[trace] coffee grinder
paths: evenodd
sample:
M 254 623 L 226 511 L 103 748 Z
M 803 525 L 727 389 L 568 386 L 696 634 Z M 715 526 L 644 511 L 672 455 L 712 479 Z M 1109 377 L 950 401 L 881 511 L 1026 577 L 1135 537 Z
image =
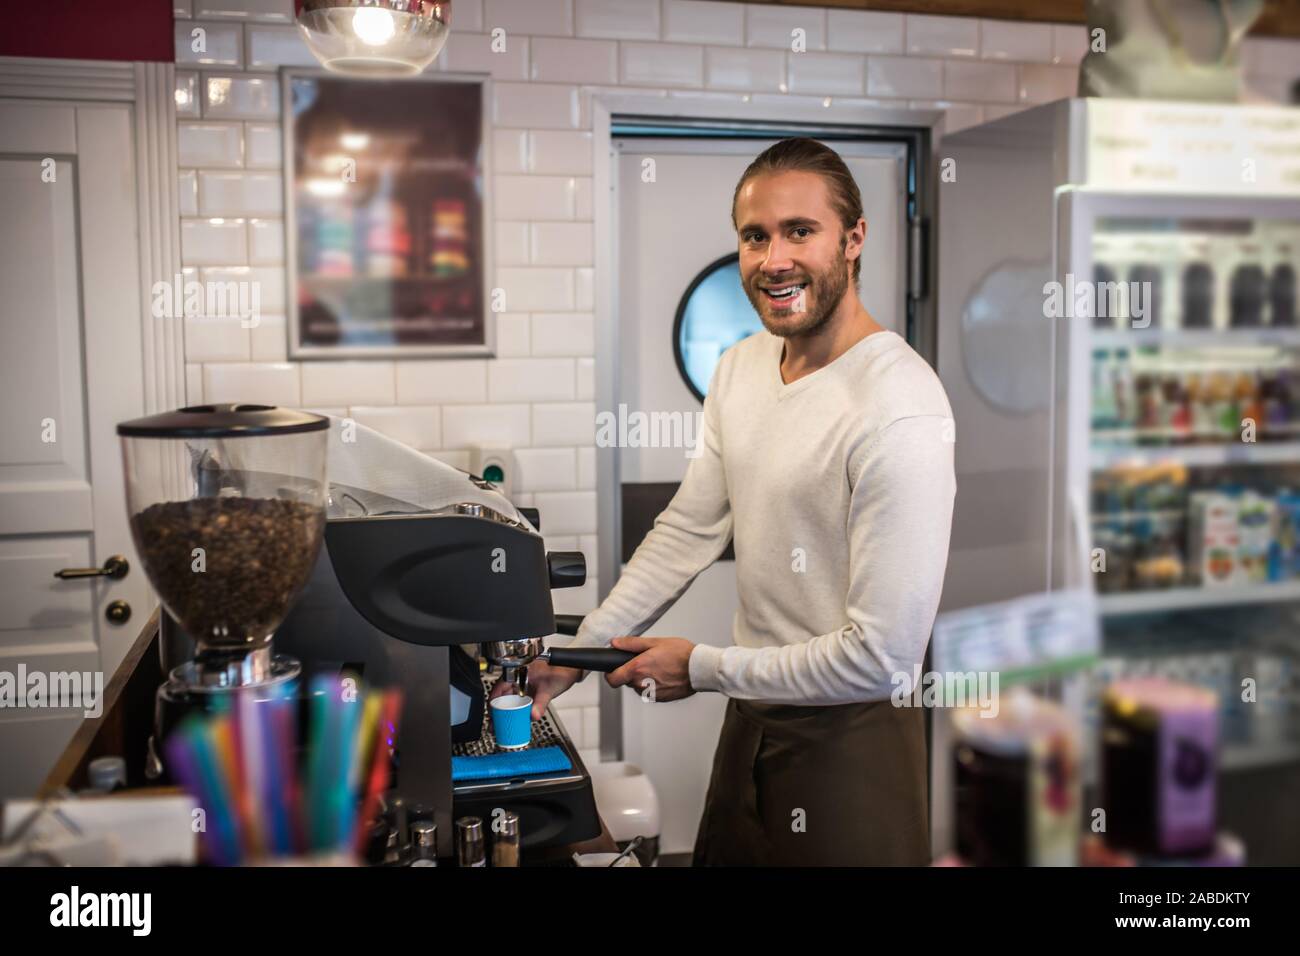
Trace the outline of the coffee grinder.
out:
M 272 653 L 272 637 L 309 577 L 317 559 L 325 525 L 328 418 L 297 411 L 261 405 L 223 404 L 189 407 L 119 424 L 116 431 L 122 439 L 131 531 L 142 565 L 166 612 L 195 642 L 194 658 L 171 668 L 157 695 L 148 776 L 160 776 L 159 745 L 184 714 L 227 707 L 236 692 L 264 700 L 297 693 L 301 665 L 297 659 Z

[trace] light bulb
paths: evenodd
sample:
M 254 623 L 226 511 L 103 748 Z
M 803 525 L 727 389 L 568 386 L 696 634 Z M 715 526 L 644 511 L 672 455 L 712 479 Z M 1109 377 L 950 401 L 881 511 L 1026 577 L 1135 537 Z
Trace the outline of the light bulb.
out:
M 425 69 L 442 49 L 448 34 L 449 4 L 419 0 L 298 0 L 297 22 L 300 32 L 314 56 L 328 69 L 339 73 L 361 75 L 414 75 Z
M 392 39 L 396 31 L 393 15 L 389 10 L 374 7 L 361 7 L 355 11 L 352 20 L 352 27 L 358 39 L 371 46 L 382 46 Z

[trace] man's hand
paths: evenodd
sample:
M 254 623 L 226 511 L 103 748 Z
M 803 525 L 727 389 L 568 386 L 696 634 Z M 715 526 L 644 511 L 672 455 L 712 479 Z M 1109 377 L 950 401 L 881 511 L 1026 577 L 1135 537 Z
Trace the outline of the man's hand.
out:
M 683 638 L 672 637 L 666 638 L 618 637 L 611 642 L 615 648 L 638 653 L 637 657 L 607 675 L 606 680 L 611 687 L 630 686 L 638 692 L 649 691 L 648 698 L 656 702 L 666 702 L 685 698 L 695 693 L 689 679 L 689 659 L 695 643 Z
M 527 686 L 524 691 L 533 697 L 531 719 L 535 721 L 541 719 L 549 702 L 567 690 L 582 677 L 583 671 L 579 669 L 553 666 L 541 660 L 535 660 L 527 666 Z M 489 695 L 489 699 L 516 692 L 514 685 L 499 680 Z

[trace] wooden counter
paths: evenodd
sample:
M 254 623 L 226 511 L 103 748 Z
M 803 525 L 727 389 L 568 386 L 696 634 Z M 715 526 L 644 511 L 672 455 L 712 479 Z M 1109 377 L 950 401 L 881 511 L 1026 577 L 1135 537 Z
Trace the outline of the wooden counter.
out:
M 150 786 L 144 775 L 149 737 L 153 730 L 155 695 L 164 678 L 159 649 L 159 610 L 155 609 L 105 688 L 101 717 L 84 719 L 38 791 L 38 797 L 52 796 L 65 787 L 74 791 L 87 787 L 87 767 L 96 757 L 120 754 L 126 761 L 129 788 Z M 601 834 L 594 839 L 578 843 L 525 852 L 524 864 L 530 866 L 553 866 L 569 862 L 573 853 L 614 852 L 618 849 L 602 819 Z
M 51 796 L 63 787 L 79 791 L 87 786 L 87 765 L 99 756 L 120 755 L 126 760 L 129 787 L 147 786 L 149 782 L 144 777 L 148 740 L 153 727 L 155 694 L 164 679 L 158 647 L 159 609 L 155 609 L 104 690 L 102 716 L 83 720 L 38 791 L 38 797 Z

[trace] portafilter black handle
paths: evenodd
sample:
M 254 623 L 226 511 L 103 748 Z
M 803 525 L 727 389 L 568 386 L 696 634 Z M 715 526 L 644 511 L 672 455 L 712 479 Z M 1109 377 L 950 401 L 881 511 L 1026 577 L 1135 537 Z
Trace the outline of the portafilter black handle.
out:
M 636 652 L 625 651 L 610 647 L 553 647 L 544 652 L 544 657 L 552 666 L 561 666 L 608 673 L 613 671 L 636 656 Z M 576 635 L 585 615 L 565 614 L 555 614 L 556 634 Z
M 636 652 L 625 651 L 610 647 L 584 647 L 570 648 L 549 648 L 543 655 L 550 665 L 602 672 L 612 672 L 637 656 Z

